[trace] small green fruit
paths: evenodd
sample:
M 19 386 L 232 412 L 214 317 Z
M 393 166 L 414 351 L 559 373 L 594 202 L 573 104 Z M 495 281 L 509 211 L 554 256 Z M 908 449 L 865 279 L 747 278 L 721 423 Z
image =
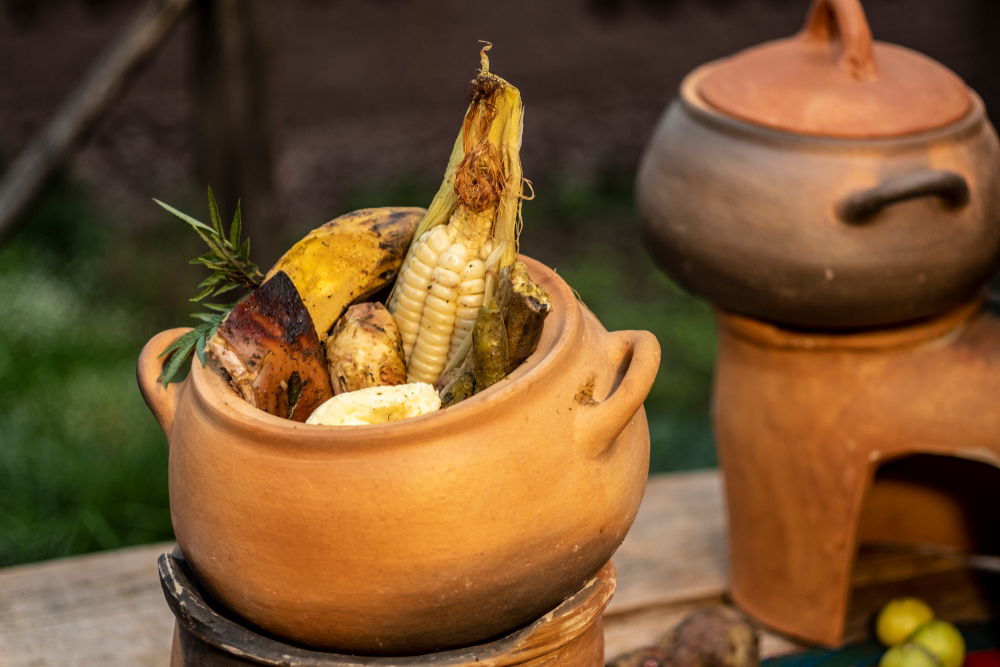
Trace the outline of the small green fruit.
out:
M 908 639 L 909 642 L 921 645 L 936 656 L 943 667 L 961 667 L 965 657 L 965 644 L 962 635 L 955 626 L 940 619 L 921 624 Z
M 937 657 L 921 646 L 915 644 L 907 643 L 891 647 L 880 660 L 879 667 L 942 667 Z
M 876 622 L 876 634 L 879 641 L 885 646 L 894 646 L 902 643 L 921 625 L 934 619 L 934 612 L 927 603 L 917 597 L 900 597 L 889 601 L 879 613 Z

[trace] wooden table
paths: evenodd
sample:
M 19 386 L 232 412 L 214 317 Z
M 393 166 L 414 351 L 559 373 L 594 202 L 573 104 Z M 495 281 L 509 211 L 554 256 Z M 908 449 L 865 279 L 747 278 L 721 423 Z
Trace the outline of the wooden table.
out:
M 174 622 L 160 589 L 156 561 L 160 554 L 173 548 L 172 542 L 0 569 L 0 667 L 167 666 Z M 696 606 L 722 601 L 727 584 L 726 520 L 721 480 L 717 470 L 651 476 L 636 523 L 614 558 L 618 573 L 618 590 L 605 614 L 606 658 L 652 643 Z M 903 577 L 913 582 L 913 562 L 901 568 L 898 556 L 859 563 L 855 570 L 856 594 L 853 627 L 863 634 L 865 619 L 887 596 L 876 587 L 897 585 Z M 962 586 L 940 563 L 929 563 L 929 581 L 948 592 L 950 617 L 977 618 L 989 613 L 981 598 L 961 594 Z M 764 656 L 795 650 L 797 645 L 764 631 L 761 646 Z

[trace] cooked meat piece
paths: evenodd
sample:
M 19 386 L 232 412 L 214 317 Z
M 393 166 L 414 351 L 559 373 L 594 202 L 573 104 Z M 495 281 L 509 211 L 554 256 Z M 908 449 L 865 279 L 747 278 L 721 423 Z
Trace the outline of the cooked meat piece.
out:
M 276 416 L 304 422 L 315 408 L 333 396 L 325 355 L 310 315 L 291 280 L 284 272 L 278 272 L 233 309 L 210 342 L 209 349 L 221 367 L 229 373 L 233 387 L 251 405 Z

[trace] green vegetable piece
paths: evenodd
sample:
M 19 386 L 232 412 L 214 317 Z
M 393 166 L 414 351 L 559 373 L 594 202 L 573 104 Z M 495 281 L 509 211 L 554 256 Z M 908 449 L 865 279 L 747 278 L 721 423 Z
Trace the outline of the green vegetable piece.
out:
M 504 321 L 496 302 L 496 300 L 481 308 L 472 332 L 473 338 L 472 350 L 473 366 L 475 381 L 475 394 L 480 392 L 506 377 L 509 355 L 507 334 Z
M 469 353 L 462 365 L 453 371 L 449 379 L 440 393 L 442 408 L 451 406 L 475 394 L 476 382 L 473 367 L 473 355 Z
M 544 321 L 551 309 L 551 297 L 544 289 L 533 282 L 528 274 L 526 266 L 519 260 L 502 269 L 497 289 L 496 300 L 504 319 L 509 347 L 508 374 L 520 366 L 536 349 L 542 334 Z

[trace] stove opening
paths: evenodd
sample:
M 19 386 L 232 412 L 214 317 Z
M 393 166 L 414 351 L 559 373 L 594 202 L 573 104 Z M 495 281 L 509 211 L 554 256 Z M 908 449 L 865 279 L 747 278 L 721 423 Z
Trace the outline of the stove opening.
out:
M 865 500 L 858 528 L 859 543 L 875 543 L 917 545 L 934 545 L 969 553 L 1000 554 L 1000 468 L 983 462 L 948 456 L 917 454 L 886 462 L 877 470 L 874 483 Z
M 870 622 L 882 605 L 894 596 L 915 595 L 929 602 L 939 617 L 953 622 L 979 621 L 1000 616 L 1000 467 L 984 462 L 950 456 L 918 454 L 888 461 L 880 466 L 862 507 L 857 536 L 858 549 L 852 572 L 852 591 L 845 639 L 870 637 Z

